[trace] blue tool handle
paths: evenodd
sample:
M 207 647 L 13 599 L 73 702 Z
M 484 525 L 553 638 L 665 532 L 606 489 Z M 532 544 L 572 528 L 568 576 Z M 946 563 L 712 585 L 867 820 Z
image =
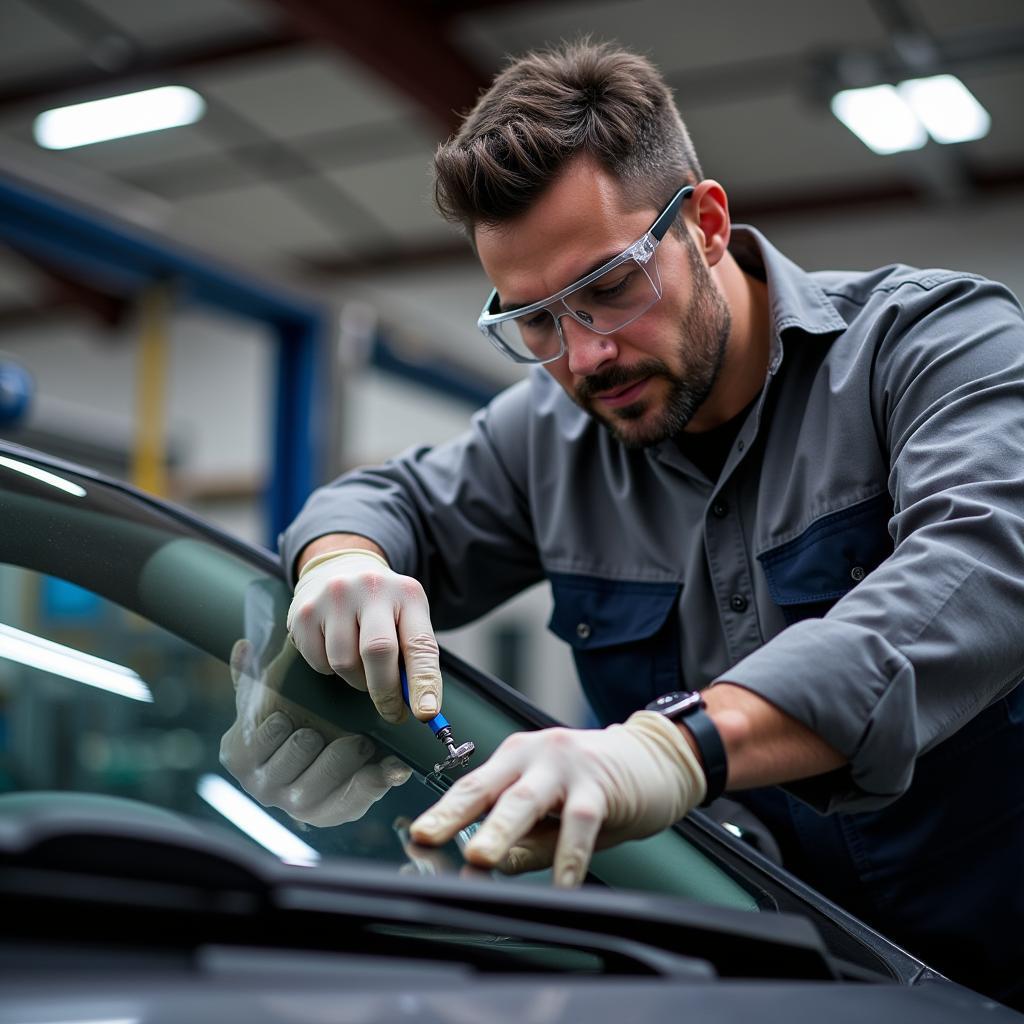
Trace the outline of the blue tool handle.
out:
M 408 681 L 404 664 L 400 659 L 399 664 L 399 669 L 404 701 L 411 711 L 411 708 Z M 427 723 L 435 735 L 444 729 L 449 727 L 449 723 L 445 717 L 440 713 Z

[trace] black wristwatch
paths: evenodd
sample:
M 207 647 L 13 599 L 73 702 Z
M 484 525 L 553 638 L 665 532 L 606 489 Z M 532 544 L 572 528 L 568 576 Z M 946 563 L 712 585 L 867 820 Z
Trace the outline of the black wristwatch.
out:
M 699 806 L 705 807 L 724 793 L 727 777 L 727 755 L 716 725 L 705 711 L 706 705 L 700 693 L 695 691 L 673 691 L 660 696 L 646 706 L 646 710 L 658 712 L 674 722 L 684 725 L 693 736 L 703 764 L 707 788 L 706 796 Z

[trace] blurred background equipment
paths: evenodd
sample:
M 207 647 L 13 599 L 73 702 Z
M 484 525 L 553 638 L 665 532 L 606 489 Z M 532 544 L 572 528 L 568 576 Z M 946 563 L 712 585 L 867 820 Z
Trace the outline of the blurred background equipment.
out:
M 32 378 L 24 368 L 13 362 L 5 362 L 0 354 L 0 429 L 10 429 L 15 427 L 26 418 L 31 400 L 33 388 Z
M 0 14 L 0 363 L 14 362 L 30 382 L 31 402 L 15 398 L 0 377 L 0 435 L 101 469 L 182 501 L 249 540 L 270 543 L 313 486 L 349 466 L 382 460 L 405 446 L 439 442 L 465 427 L 474 410 L 521 372 L 494 354 L 474 325 L 488 285 L 466 241 L 431 208 L 431 156 L 509 55 L 587 33 L 645 52 L 665 71 L 707 174 L 725 184 L 735 221 L 754 222 L 789 256 L 810 269 L 900 262 L 961 268 L 992 276 L 1024 295 L 1024 118 L 1024 6 L 1017 0 L 860 0 L 825 5 L 814 0 L 726 0 L 379 0 L 370 6 L 322 0 L 176 0 L 172 5 L 113 0 L 3 0 Z M 573 675 L 569 655 L 545 631 L 550 601 L 542 588 L 445 641 L 479 665 L 514 673 L 543 703 L 566 688 L 545 685 L 552 675 Z M 550 710 L 571 719 L 581 708 L 572 702 Z

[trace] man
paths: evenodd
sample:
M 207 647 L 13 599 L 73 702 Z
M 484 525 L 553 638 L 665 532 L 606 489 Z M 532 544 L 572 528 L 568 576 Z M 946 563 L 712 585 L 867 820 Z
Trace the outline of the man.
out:
M 511 63 L 435 157 L 438 207 L 465 229 L 494 288 L 479 325 L 503 354 L 539 368 L 481 412 L 465 437 L 348 476 L 316 493 L 282 539 L 283 560 L 299 576 L 288 624 L 295 645 L 313 667 L 365 690 L 388 721 L 404 716 L 397 661 L 404 656 L 414 714 L 428 720 L 441 705 L 434 627 L 467 621 L 545 576 L 554 590 L 553 630 L 573 646 L 580 678 L 605 730 L 549 730 L 512 738 L 412 825 L 417 841 L 436 844 L 486 814 L 466 853 L 474 864 L 514 871 L 553 863 L 557 884 L 579 884 L 594 847 L 654 833 L 726 787 L 771 825 L 792 870 L 953 976 L 1010 1000 L 1020 970 L 1024 793 L 1018 759 L 1024 737 L 1024 627 L 1024 319 L 1008 290 L 974 275 L 892 266 L 866 273 L 803 273 L 751 228 L 732 228 L 724 187 L 705 177 L 667 87 L 647 60 L 609 47 L 574 44 Z M 700 698 L 658 696 L 694 689 Z

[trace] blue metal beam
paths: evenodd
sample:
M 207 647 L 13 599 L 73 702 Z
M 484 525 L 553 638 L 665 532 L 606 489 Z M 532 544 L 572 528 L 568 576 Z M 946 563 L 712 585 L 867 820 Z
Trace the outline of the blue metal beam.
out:
M 173 281 L 182 299 L 269 324 L 279 338 L 279 374 L 276 387 L 273 457 L 267 498 L 270 542 L 296 513 L 310 491 L 322 481 L 324 446 L 317 427 L 324 422 L 318 388 L 327 375 L 318 371 L 330 320 L 325 310 L 309 300 L 250 277 L 144 229 L 40 189 L 23 180 L 0 175 L 0 236 L 64 269 L 131 295 L 155 281 Z

